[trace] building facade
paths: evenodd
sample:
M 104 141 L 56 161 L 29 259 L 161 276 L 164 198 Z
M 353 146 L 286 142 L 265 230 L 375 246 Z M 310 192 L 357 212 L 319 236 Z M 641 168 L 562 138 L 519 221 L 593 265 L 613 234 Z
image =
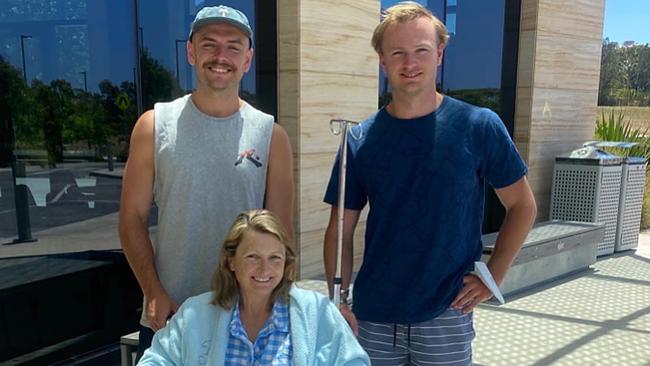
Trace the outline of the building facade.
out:
M 322 242 L 331 207 L 321 202 L 340 140 L 329 131 L 330 118 L 363 120 L 384 103 L 391 94 L 369 41 L 382 11 L 396 0 L 92 0 L 7 1 L 0 11 L 0 243 L 19 242 L 15 245 L 0 245 L 0 268 L 24 268 L 25 258 L 51 259 L 79 253 L 116 251 L 120 248 L 116 227 L 121 183 L 119 177 L 128 153 L 129 134 L 138 115 L 158 101 L 167 101 L 191 91 L 195 85 L 193 70 L 188 64 L 185 45 L 191 20 L 202 6 L 224 4 L 239 8 L 247 14 L 255 31 L 255 61 L 241 85 L 243 99 L 271 114 L 288 131 L 294 152 L 295 172 L 295 225 L 301 278 L 323 278 Z M 538 220 L 547 220 L 554 156 L 575 149 L 592 138 L 595 123 L 605 0 L 568 1 L 564 0 L 418 0 L 446 22 L 452 37 L 439 73 L 438 87 L 446 94 L 495 110 L 500 115 L 529 167 L 529 179 L 539 206 Z M 33 347 L 16 347 L 9 334 L 0 334 L 0 362 L 62 340 L 25 335 Z M 503 216 L 502 208 L 488 186 L 484 231 L 497 231 Z M 363 252 L 364 214 L 356 235 L 355 262 L 357 269 Z M 0 306 L 0 319 L 15 318 L 15 313 Z M 0 295 L 13 291 L 0 287 Z M 13 276 L 20 276 L 16 270 L 7 270 Z M 54 279 L 56 273 L 40 276 Z

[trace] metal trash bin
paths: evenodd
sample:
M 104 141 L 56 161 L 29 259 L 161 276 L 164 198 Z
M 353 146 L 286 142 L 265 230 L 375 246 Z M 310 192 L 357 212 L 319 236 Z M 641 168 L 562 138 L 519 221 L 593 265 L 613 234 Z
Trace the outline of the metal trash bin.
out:
M 628 157 L 623 161 L 622 170 L 622 179 L 620 192 L 619 209 L 615 247 L 616 252 L 637 248 L 638 244 L 646 175 L 646 159 L 642 157 Z
M 568 154 L 556 157 L 551 195 L 550 220 L 562 220 L 601 223 L 605 225 L 605 230 L 603 241 L 597 244 L 597 256 L 614 253 L 618 218 L 623 158 L 603 151 L 592 146 L 588 146 L 575 150 Z
M 598 148 L 613 148 L 628 152 L 623 154 L 624 158 L 622 167 L 620 195 L 615 245 L 615 252 L 633 249 L 638 246 L 638 242 L 640 229 L 646 173 L 646 158 L 637 156 L 629 156 L 629 154 L 635 146 L 640 144 L 636 142 L 618 141 L 591 141 L 586 143 L 582 146 L 592 146 Z

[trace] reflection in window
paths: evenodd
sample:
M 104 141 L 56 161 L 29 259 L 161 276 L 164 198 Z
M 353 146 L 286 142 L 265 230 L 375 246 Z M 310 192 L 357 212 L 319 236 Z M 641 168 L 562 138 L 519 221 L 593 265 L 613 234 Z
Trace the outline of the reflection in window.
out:
M 245 13 L 255 34 L 255 2 L 251 0 L 221 0 L 199 1 L 195 0 L 171 1 L 166 7 L 156 0 L 137 0 L 139 11 L 138 23 L 141 40 L 140 46 L 141 52 L 143 95 L 143 109 L 148 110 L 157 101 L 169 101 L 189 92 L 197 86 L 193 66 L 189 64 L 187 59 L 186 44 L 191 24 L 197 12 L 205 6 L 227 5 L 238 9 Z M 241 97 L 254 106 L 258 105 L 256 98 L 256 88 L 257 56 L 255 55 L 250 70 L 243 78 L 240 87 Z M 161 22 L 161 18 L 168 21 Z
M 501 108 L 500 102 L 501 92 L 504 16 L 505 6 L 504 0 L 488 0 L 490 1 L 472 2 L 465 1 L 453 6 L 448 3 L 447 8 L 446 21 L 454 28 L 447 48 L 443 67 L 442 84 L 442 90 L 449 95 L 476 105 L 487 107 L 500 114 Z
M 486 0 L 478 1 L 430 0 L 418 2 L 427 7 L 447 25 L 451 38 L 446 48 L 442 66 L 438 70 L 437 87 L 445 94 L 463 100 L 472 104 L 492 109 L 500 115 L 511 134 L 513 130 L 519 23 L 521 0 Z M 498 200 L 490 187 L 486 187 L 487 191 L 484 218 L 484 232 L 494 232 L 500 227 L 504 212 Z M 390 89 L 384 72 L 380 70 L 379 106 L 385 105 L 391 100 Z M 382 8 L 389 7 L 398 1 L 382 0 Z
M 446 24 L 451 37 L 445 52 L 443 65 L 438 71 L 438 88 L 446 94 L 464 100 L 473 104 L 490 108 L 501 114 L 501 99 L 502 59 L 504 40 L 504 27 L 505 21 L 504 14 L 506 6 L 505 0 L 488 0 L 479 2 L 447 0 L 420 1 Z M 379 105 L 385 105 L 390 99 L 390 89 L 384 72 L 380 71 Z M 398 2 L 385 0 L 381 2 L 384 9 Z M 517 65 L 510 65 L 513 70 Z
M 454 36 L 456 32 L 456 13 L 454 12 L 450 12 L 449 9 L 447 14 L 446 21 L 446 25 L 450 36 Z
M 63 20 L 84 19 L 87 15 L 86 0 L 73 0 L 61 1 L 39 0 L 5 0 L 0 8 L 0 23 L 9 22 L 43 21 L 54 20 L 58 21 Z
M 5 0 L 0 10 L 0 89 L 0 189 L 0 238 L 6 242 L 16 235 L 17 227 L 28 225 L 31 231 L 36 232 L 109 214 L 117 215 L 121 183 L 119 173 L 127 156 L 129 135 L 137 116 L 136 101 L 133 25 L 133 0 L 77 0 L 19 1 Z M 93 242 L 72 243 L 79 249 L 91 249 Z M 16 209 L 26 209 L 28 216 L 21 219 Z M 94 176 L 103 172 L 114 174 L 116 178 L 101 177 Z M 114 248 L 120 248 L 115 235 Z
M 59 76 L 63 79 L 68 80 L 77 88 L 88 92 L 87 79 L 87 75 L 90 65 L 89 60 L 88 25 L 62 25 L 55 27 L 56 46 L 58 55 L 58 65 L 57 69 L 63 71 Z
M 57 364 L 65 358 L 91 351 L 87 348 L 114 344 L 120 336 L 134 331 L 138 324 L 141 293 L 122 254 L 117 232 L 121 176 L 128 153 L 130 134 L 141 108 L 148 109 L 157 101 L 169 101 L 194 89 L 194 76 L 184 49 L 191 22 L 200 7 L 222 3 L 241 9 L 247 14 L 254 29 L 259 26 L 265 28 L 257 39 L 275 53 L 275 21 L 267 16 L 261 26 L 255 20 L 255 13 L 276 14 L 274 2 L 265 0 L 226 1 L 171 0 L 164 2 L 149 0 L 0 0 L 0 275 L 0 362 L 48 347 L 56 350 L 58 359 L 37 360 L 33 364 Z M 275 55 L 262 50 L 257 56 L 266 52 L 263 99 L 275 108 Z M 257 58 L 242 84 L 242 96 L 253 105 L 259 102 Z M 67 346 L 82 338 L 85 343 L 74 351 L 65 351 Z M 153 206 L 150 223 L 155 226 L 157 214 Z M 45 351 L 34 357 L 47 357 Z M 141 9 L 137 20 L 135 8 Z

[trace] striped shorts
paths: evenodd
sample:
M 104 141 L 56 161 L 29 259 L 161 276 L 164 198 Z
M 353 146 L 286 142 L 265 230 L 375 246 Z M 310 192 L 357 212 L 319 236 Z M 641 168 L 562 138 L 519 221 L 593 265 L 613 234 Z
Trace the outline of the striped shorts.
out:
M 404 365 L 439 365 L 462 366 L 472 365 L 472 351 L 471 344 L 475 335 L 473 326 L 472 313 L 464 314 L 459 310 L 449 309 L 436 318 L 425 322 L 410 324 L 377 323 L 359 320 L 359 333 L 358 340 L 369 355 L 373 366 Z

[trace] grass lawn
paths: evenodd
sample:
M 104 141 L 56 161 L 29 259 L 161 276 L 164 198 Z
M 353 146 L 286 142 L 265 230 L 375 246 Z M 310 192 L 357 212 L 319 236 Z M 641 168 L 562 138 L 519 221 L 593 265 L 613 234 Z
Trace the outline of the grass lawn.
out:
M 626 106 L 620 107 L 598 106 L 597 117 L 599 119 L 603 111 L 607 117 L 611 112 L 613 110 L 616 116 L 620 111 L 624 112 L 625 120 L 631 120 L 633 125 L 637 128 L 645 129 L 649 129 L 650 134 L 650 107 L 636 107 Z
M 650 187 L 649 180 L 650 178 L 648 173 L 646 171 L 646 183 L 645 187 L 644 194 L 642 209 L 641 226 L 641 230 L 646 229 L 650 227 Z

